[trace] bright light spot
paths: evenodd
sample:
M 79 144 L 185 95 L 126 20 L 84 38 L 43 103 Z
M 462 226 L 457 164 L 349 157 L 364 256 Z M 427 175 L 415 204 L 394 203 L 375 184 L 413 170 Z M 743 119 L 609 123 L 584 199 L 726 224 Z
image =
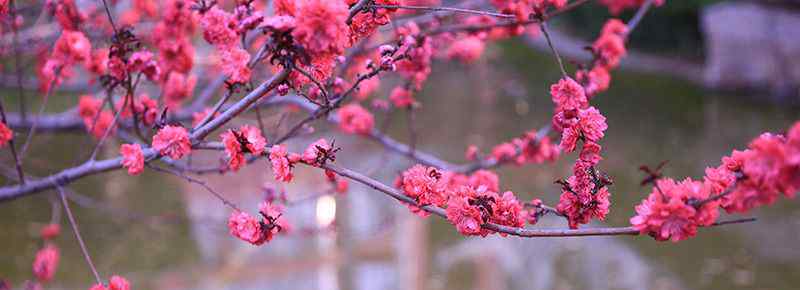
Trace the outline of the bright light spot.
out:
M 318 198 L 316 204 L 316 218 L 317 224 L 321 227 L 326 227 L 330 225 L 334 221 L 336 214 L 336 201 L 333 197 L 329 195 L 325 195 Z

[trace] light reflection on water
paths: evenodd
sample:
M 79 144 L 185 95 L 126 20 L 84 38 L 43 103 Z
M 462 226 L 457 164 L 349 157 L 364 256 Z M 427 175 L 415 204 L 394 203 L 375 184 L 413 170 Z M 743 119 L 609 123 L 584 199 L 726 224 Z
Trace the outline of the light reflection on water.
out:
M 337 210 L 339 229 L 339 254 L 332 256 L 317 252 L 315 237 L 301 232 L 313 224 L 314 203 L 293 207 L 287 215 L 299 229 L 291 237 L 281 237 L 264 247 L 254 248 L 229 238 L 224 221 L 229 211 L 198 187 L 151 173 L 132 179 L 118 172 L 75 183 L 71 188 L 111 206 L 106 211 L 73 206 L 101 274 L 123 273 L 134 281 L 135 288 L 174 289 L 319 288 L 316 269 L 322 263 L 338 263 L 342 289 L 398 289 L 403 277 L 396 265 L 397 236 L 392 222 L 408 219 L 406 208 L 351 182 L 352 192 Z M 428 275 L 426 284 L 432 289 L 462 289 L 481 284 L 482 272 L 497 272 L 495 285 L 516 289 L 793 289 L 800 281 L 795 274 L 800 272 L 800 208 L 796 201 L 781 200 L 779 204 L 753 213 L 759 223 L 704 230 L 694 239 L 677 244 L 656 242 L 644 237 L 569 239 L 462 239 L 445 221 L 435 218 L 428 219 Z M 592 101 L 608 118 L 609 129 L 603 142 L 605 159 L 600 166 L 614 178 L 612 212 L 606 224 L 623 227 L 647 189 L 638 187 L 638 166 L 670 160 L 666 173 L 677 178 L 701 176 L 705 166 L 714 165 L 733 148 L 741 148 L 761 131 L 780 131 L 800 116 L 800 109 L 746 102 L 734 97 L 705 92 L 688 84 L 654 76 L 618 72 L 610 90 Z M 436 153 L 451 161 L 461 161 L 466 144 L 477 144 L 487 152 L 491 146 L 547 123 L 552 109 L 547 86 L 559 77 L 551 59 L 508 44 L 490 50 L 490 56 L 504 54 L 510 59 L 489 58 L 486 68 L 439 64 L 422 97 L 423 109 L 418 113 L 419 148 Z M 49 219 L 50 208 L 45 194 L 0 205 L 3 239 L 0 243 L 0 276 L 17 286 L 30 277 L 30 264 L 38 244 L 33 237 L 41 224 Z M 553 180 L 569 175 L 570 155 L 553 165 L 501 168 L 501 188 L 512 190 L 522 198 L 538 197 L 553 205 L 558 199 Z M 336 134 L 337 141 L 344 149 L 337 162 L 367 172 L 390 184 L 396 172 L 410 165 L 400 157 L 376 154 L 380 148 Z M 271 179 L 269 170 L 263 162 L 234 175 L 209 177 L 212 184 L 254 212 L 262 183 Z M 62 262 L 53 288 L 87 288 L 91 277 L 66 226 L 57 243 L 62 249 Z M 69 148 L 82 139 L 74 136 L 40 137 L 31 160 L 41 175 L 74 161 L 74 157 L 52 148 Z M 318 172 L 299 169 L 296 182 L 287 187 L 288 192 L 300 195 L 320 190 L 323 180 Z M 404 117 L 396 113 L 390 132 L 402 140 L 408 140 Z M 550 217 L 542 226 L 563 226 L 561 221 Z M 294 143 L 297 151 L 312 138 Z

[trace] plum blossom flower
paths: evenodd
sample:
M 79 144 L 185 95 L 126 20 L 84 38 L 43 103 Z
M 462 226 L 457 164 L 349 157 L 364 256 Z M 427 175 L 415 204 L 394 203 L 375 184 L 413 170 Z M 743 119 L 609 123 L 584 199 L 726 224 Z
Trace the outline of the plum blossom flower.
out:
M 517 154 L 517 148 L 514 144 L 506 142 L 499 144 L 493 148 L 491 154 L 494 159 L 499 161 L 504 160 L 510 160 L 514 158 Z
M 232 48 L 227 48 L 220 50 L 221 61 L 221 65 L 223 73 L 228 76 L 228 81 L 232 83 L 244 84 L 249 81 L 252 73 L 250 67 L 248 66 L 251 56 L 246 50 L 238 47 L 234 47 Z
M 454 41 L 447 50 L 447 57 L 451 59 L 457 59 L 467 64 L 473 63 L 478 60 L 485 50 L 486 42 L 478 37 L 476 36 L 467 36 Z
M 237 21 L 233 15 L 221 9 L 217 6 L 214 6 L 203 14 L 200 20 L 200 24 L 203 29 L 203 36 L 205 40 L 212 44 L 226 46 L 234 44 L 238 41 L 238 35 L 235 29 L 237 26 Z
M 404 191 L 405 195 L 413 199 L 421 206 L 430 205 L 442 206 L 446 204 L 448 199 L 447 185 L 444 181 L 442 173 L 438 169 L 417 164 L 403 172 L 397 183 L 397 187 Z
M 589 104 L 583 87 L 577 82 L 571 78 L 562 78 L 559 82 L 551 86 L 550 91 L 553 101 L 556 105 L 556 111 L 572 110 L 585 108 Z
M 314 165 L 320 165 L 320 163 L 324 162 L 323 158 L 332 157 L 328 154 L 332 152 L 332 146 L 323 138 L 316 141 L 308 146 L 304 152 L 302 156 L 302 160 L 309 164 Z
M 185 155 L 191 153 L 191 145 L 188 133 L 186 129 L 180 126 L 167 125 L 160 129 L 154 137 L 153 135 L 152 144 L 153 149 L 157 150 L 161 155 L 170 157 L 172 159 L 177 160 L 181 158 Z
M 82 32 L 78 31 L 64 30 L 55 43 L 52 57 L 61 61 L 66 64 L 81 63 L 90 59 L 91 53 L 91 44 L 89 40 Z
M 58 236 L 60 233 L 60 225 L 58 224 L 52 223 L 43 227 L 40 231 L 40 236 L 45 240 L 51 240 Z
M 584 141 L 597 143 L 601 139 L 604 137 L 604 132 L 608 127 L 606 123 L 606 119 L 595 107 L 588 107 L 587 109 L 578 109 L 577 120 L 575 124 L 568 127 L 563 127 L 562 134 L 562 138 L 560 146 L 563 151 L 569 152 L 574 151 L 578 140 L 583 139 Z M 564 112 L 558 114 L 560 115 Z
M 56 271 L 59 261 L 60 254 L 58 248 L 52 244 L 48 244 L 37 252 L 35 259 L 33 263 L 33 272 L 37 279 L 41 282 L 46 282 L 51 281 Z
M 313 55 L 340 55 L 349 44 L 348 29 L 346 22 L 349 12 L 347 5 L 342 1 L 312 0 L 297 2 L 296 19 L 296 28 L 291 32 L 297 42 Z
M 123 277 L 115 275 L 113 275 L 109 280 L 109 290 L 130 290 L 130 284 L 128 280 Z
M 191 96 L 197 80 L 193 75 L 188 77 L 181 73 L 174 72 L 169 74 L 163 87 L 163 96 L 168 107 L 173 108 L 173 109 L 179 107 L 182 102 Z
M 8 144 L 13 137 L 13 132 L 5 123 L 1 122 L 0 123 L 0 148 L 4 147 L 7 143 Z
M 269 158 L 271 163 L 274 175 L 276 180 L 285 182 L 289 182 L 292 180 L 293 176 L 291 169 L 292 169 L 292 164 L 287 157 L 287 150 L 285 145 L 274 145 L 270 150 Z
M 340 120 L 339 125 L 342 131 L 352 134 L 368 134 L 372 131 L 374 124 L 373 115 L 368 111 L 359 105 L 357 104 L 350 104 L 342 107 L 338 112 L 338 116 Z
M 144 159 L 140 144 L 133 143 L 135 144 L 122 144 L 120 147 L 120 153 L 123 157 L 122 162 L 123 167 L 127 168 L 129 174 L 134 176 L 139 174 L 143 172 L 144 163 Z
M 416 102 L 412 95 L 411 91 L 405 88 L 401 87 L 395 87 L 391 92 L 389 98 L 394 105 L 396 107 L 400 108 L 404 108 L 408 107 L 412 105 Z
M 487 188 L 490 191 L 499 192 L 499 177 L 494 172 L 487 170 L 482 169 L 476 171 L 469 176 L 468 184 L 473 187 L 476 188 L 483 186 Z
M 472 206 L 469 202 L 469 197 L 466 195 L 458 195 L 450 198 L 447 204 L 446 213 L 447 218 L 457 229 L 462 235 L 479 235 L 483 234 L 481 227 L 485 222 L 482 214 L 478 207 Z
M 260 245 L 264 243 L 267 238 L 260 222 L 255 218 L 244 212 L 238 211 L 233 211 L 230 216 L 228 222 L 229 233 L 235 237 L 255 245 Z

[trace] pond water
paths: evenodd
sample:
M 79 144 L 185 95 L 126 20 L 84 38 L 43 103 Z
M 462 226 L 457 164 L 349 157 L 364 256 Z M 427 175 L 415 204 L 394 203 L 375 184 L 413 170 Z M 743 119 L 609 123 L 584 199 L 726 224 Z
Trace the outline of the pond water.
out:
M 775 205 L 752 212 L 759 222 L 701 230 L 696 238 L 676 244 L 653 241 L 646 237 L 562 239 L 464 239 L 441 218 L 425 219 L 427 258 L 431 271 L 423 280 L 430 289 L 470 289 L 481 283 L 476 273 L 498 271 L 497 289 L 795 289 L 800 283 L 800 206 L 796 200 L 781 200 Z M 81 180 L 70 187 L 78 196 L 73 207 L 90 250 L 102 275 L 120 273 L 132 279 L 136 289 L 304 288 L 324 288 L 318 284 L 307 284 L 311 270 L 325 258 L 307 251 L 321 246 L 309 236 L 298 235 L 285 241 L 254 249 L 229 240 L 224 221 L 228 211 L 198 188 L 150 171 L 135 179 L 117 172 Z M 682 81 L 622 71 L 615 73 L 611 89 L 591 101 L 609 118 L 601 167 L 616 180 L 611 188 L 613 207 L 606 226 L 626 226 L 635 206 L 650 189 L 639 187 L 639 166 L 669 160 L 665 173 L 676 178 L 701 177 L 706 166 L 717 166 L 721 157 L 764 131 L 781 131 L 800 118 L 800 109 L 747 101 L 741 97 L 709 92 Z M 483 65 L 467 67 L 457 64 L 438 64 L 420 99 L 424 105 L 417 115 L 418 148 L 461 163 L 466 145 L 475 144 L 488 151 L 492 146 L 547 123 L 552 110 L 548 86 L 560 77 L 552 59 L 511 41 L 490 49 Z M 0 277 L 19 287 L 31 276 L 30 265 L 40 244 L 35 237 L 39 227 L 51 219 L 50 192 L 0 204 Z M 368 230 L 363 238 L 346 238 L 340 233 L 339 246 L 351 250 L 360 246 L 347 244 L 355 239 L 374 243 L 375 251 L 345 257 L 338 272 L 343 284 L 357 289 L 399 287 L 391 281 L 403 280 L 392 261 L 401 260 L 393 248 L 386 252 L 377 248 L 395 243 L 393 238 L 370 240 Z M 559 197 L 553 181 L 569 175 L 572 154 L 554 164 L 500 168 L 501 188 L 513 191 L 523 199 L 537 197 L 555 205 Z M 39 135 L 28 160 L 31 174 L 44 175 L 84 159 L 71 152 L 91 145 L 83 136 L 69 135 Z M 379 147 L 336 134 L 344 148 L 338 163 L 364 170 L 389 183 L 393 174 L 411 164 L 400 157 L 376 154 L 382 158 L 363 157 L 379 151 Z M 61 264 L 51 288 L 84 289 L 93 281 L 66 222 L 62 222 L 62 235 L 55 241 L 62 250 Z M 252 169 L 209 181 L 237 200 L 257 200 L 258 187 L 270 174 L 261 162 Z M 401 220 L 408 215 L 400 206 L 382 197 L 366 202 L 379 208 L 371 211 L 359 206 L 359 196 L 377 194 L 355 185 L 347 209 L 360 213 L 341 220 L 355 224 L 372 222 L 372 228 L 380 228 L 372 214 L 396 216 L 391 220 Z M 302 195 L 320 179 L 301 170 L 296 180 L 312 185 L 291 185 L 287 190 Z M 389 131 L 400 140 L 408 141 L 404 114 L 395 114 Z M 548 216 L 541 227 L 564 227 L 563 221 Z M 296 218 L 313 216 L 311 206 L 300 206 Z M 262 273 L 277 273 L 281 279 L 272 279 Z M 485 256 L 490 258 L 477 263 L 467 262 Z M 349 273 L 361 273 L 359 278 L 347 278 Z M 3 165 L 11 164 L 4 154 Z M 318 135 L 331 135 L 323 129 Z M 382 208 L 398 210 L 382 212 Z

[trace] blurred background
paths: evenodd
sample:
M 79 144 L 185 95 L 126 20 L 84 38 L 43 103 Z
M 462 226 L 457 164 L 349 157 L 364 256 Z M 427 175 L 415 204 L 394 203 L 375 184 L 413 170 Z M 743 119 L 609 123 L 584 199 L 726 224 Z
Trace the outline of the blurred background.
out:
M 770 290 L 797 289 L 800 282 L 800 203 L 789 199 L 753 212 L 757 223 L 702 229 L 697 237 L 680 243 L 656 242 L 647 237 L 612 237 L 523 239 L 508 237 L 464 238 L 445 220 L 435 217 L 420 219 L 392 199 L 351 181 L 347 195 L 319 196 L 329 190 L 318 171 L 299 167 L 294 183 L 276 184 L 266 162 L 258 162 L 234 174 L 202 176 L 211 186 L 253 213 L 266 188 L 284 190 L 293 203 L 287 211 L 292 231 L 259 248 L 236 240 L 227 233 L 228 209 L 197 185 L 150 171 L 133 178 L 120 171 L 87 178 L 71 185 L 70 199 L 90 251 L 101 275 L 122 274 L 131 280 L 134 289 L 556 289 L 653 289 L 737 289 Z M 764 131 L 781 132 L 800 116 L 800 1 L 672 1 L 648 14 L 631 37 L 631 51 L 613 78 L 610 90 L 591 101 L 609 118 L 601 168 L 613 176 L 612 210 L 606 223 L 587 226 L 627 226 L 634 207 L 651 189 L 639 187 L 639 166 L 669 160 L 665 173 L 677 179 L 701 177 L 706 166 L 717 166 L 720 158 Z M 453 162 L 462 162 L 467 143 L 489 148 L 549 122 L 552 109 L 548 87 L 561 76 L 542 40 L 521 38 L 492 45 L 476 65 L 438 62 L 419 99 L 423 105 L 417 114 L 418 148 Z M 31 263 L 40 244 L 37 231 L 51 219 L 51 192 L 0 204 L 0 275 L 17 289 L 31 276 Z M 342 148 L 336 162 L 391 184 L 396 174 L 414 164 L 369 141 L 343 134 L 319 121 L 316 133 L 290 142 L 290 150 L 298 151 L 318 137 L 333 138 Z M 552 165 L 500 168 L 501 189 L 514 191 L 520 199 L 540 198 L 548 204 L 558 203 L 558 189 L 552 181 L 570 175 L 571 154 Z M 588 5 L 553 21 L 554 41 L 568 60 L 589 56 L 581 49 L 595 38 L 608 15 L 604 7 Z M 82 161 L 74 152 L 88 142 L 83 134 L 39 134 L 28 159 L 32 174 L 45 175 Z M 56 241 L 63 253 L 51 289 L 86 289 L 93 281 L 67 223 L 62 221 L 62 234 Z M 379 117 L 392 137 L 409 142 L 405 113 Z M 76 96 L 55 97 L 49 109 L 58 113 L 74 103 Z M 567 227 L 562 219 L 547 216 L 536 227 Z M 196 162 L 217 162 L 218 154 L 197 155 Z M 267 123 L 280 119 L 278 111 L 266 111 Z M 116 156 L 118 144 L 110 144 L 104 158 Z M 8 154 L 2 154 L 3 171 L 12 168 Z

